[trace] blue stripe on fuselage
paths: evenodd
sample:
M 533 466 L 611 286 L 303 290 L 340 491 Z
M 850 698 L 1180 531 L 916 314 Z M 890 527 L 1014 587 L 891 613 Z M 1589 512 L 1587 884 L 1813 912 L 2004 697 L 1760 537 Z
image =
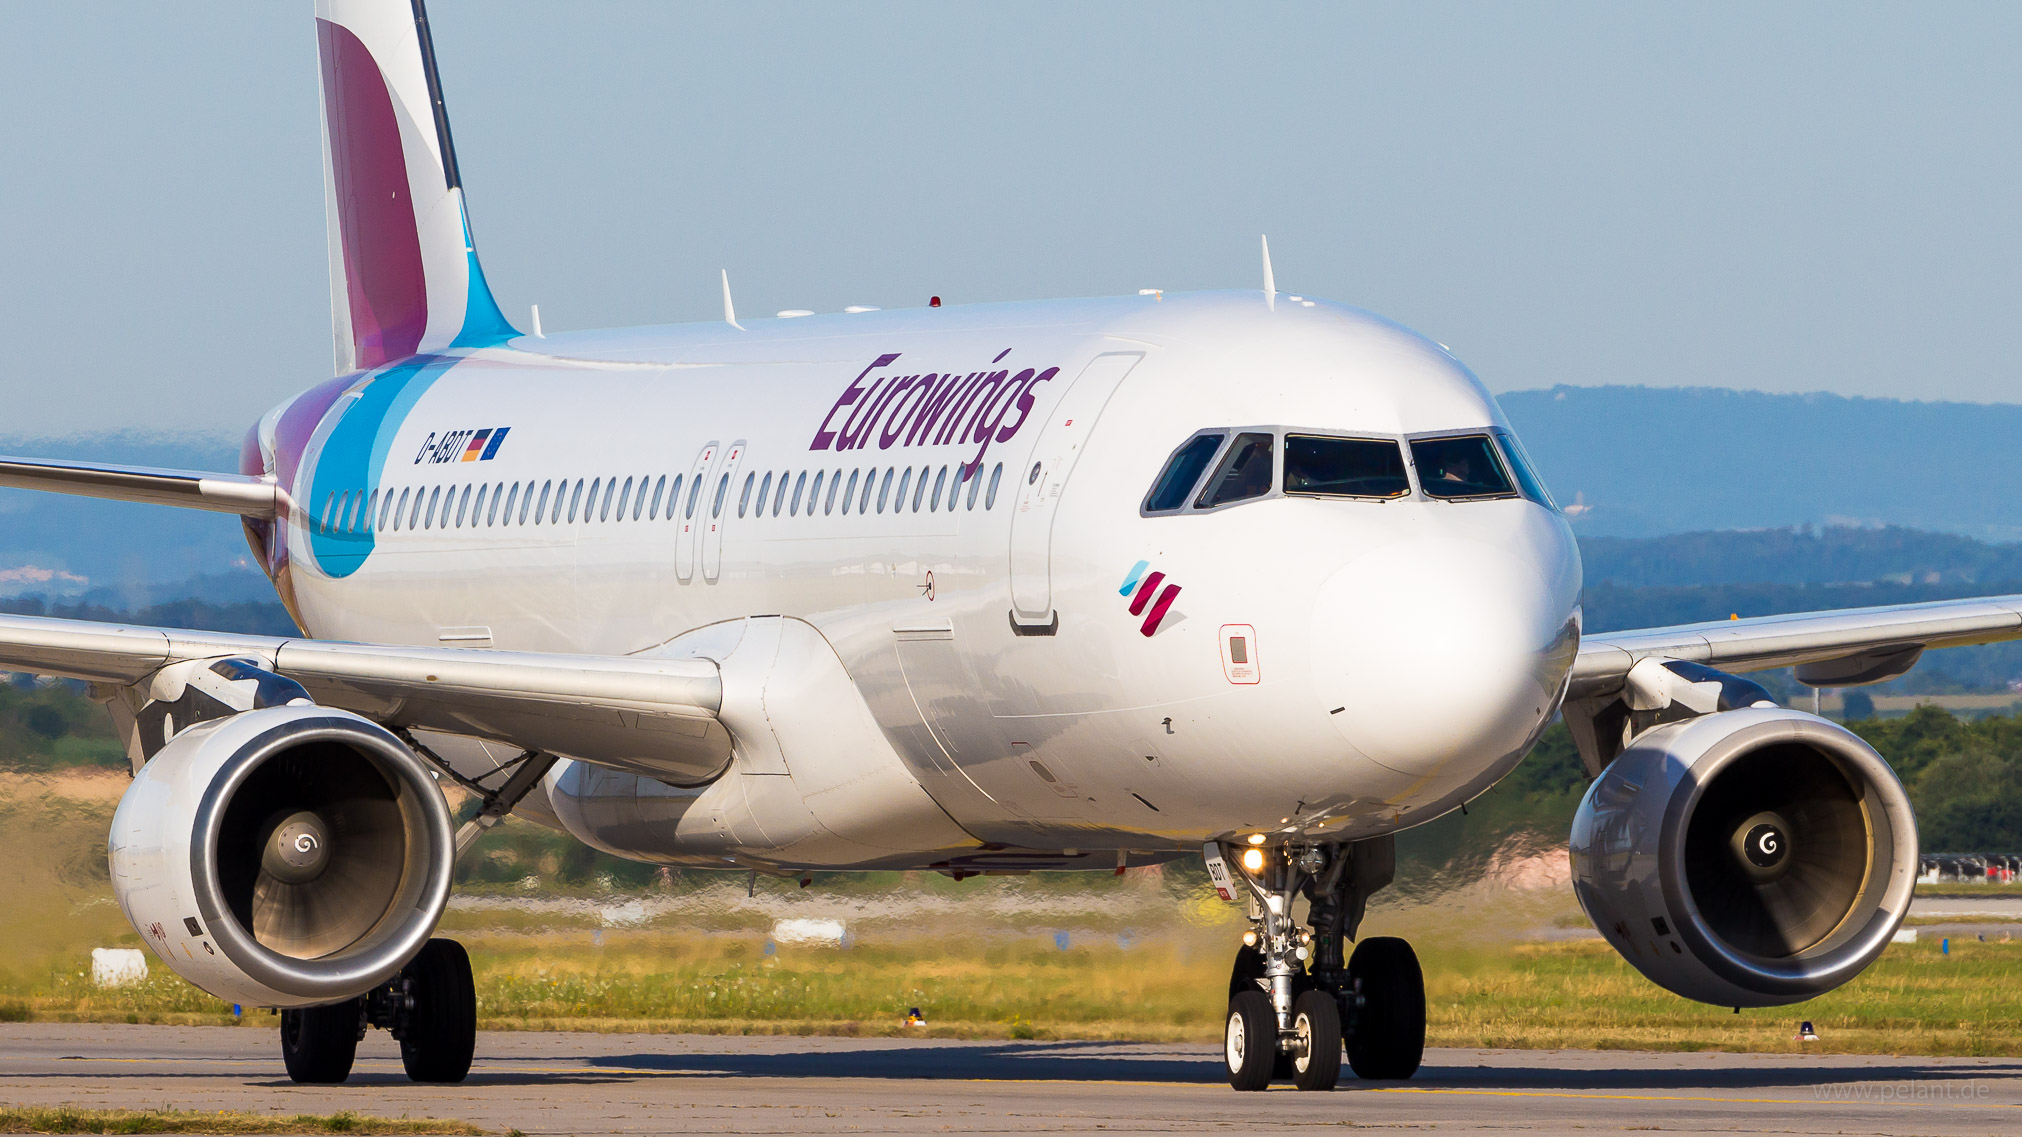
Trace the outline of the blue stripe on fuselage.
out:
M 316 565 L 331 578 L 343 578 L 358 570 L 374 548 L 374 533 L 370 524 L 355 524 L 342 533 L 324 530 L 322 508 L 332 494 L 371 492 L 380 482 L 395 434 L 421 396 L 462 357 L 420 354 L 398 362 L 369 378 L 356 394 L 338 400 L 338 420 L 327 433 L 316 455 L 307 504 L 311 512 L 310 549 Z M 355 503 L 344 512 L 357 516 Z

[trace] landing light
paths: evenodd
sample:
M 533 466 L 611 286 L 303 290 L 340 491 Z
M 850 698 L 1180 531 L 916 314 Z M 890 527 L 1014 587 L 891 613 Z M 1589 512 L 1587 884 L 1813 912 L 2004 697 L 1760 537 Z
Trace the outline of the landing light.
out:
M 1252 845 L 1259 845 L 1263 844 L 1266 838 L 1264 834 L 1260 833 L 1250 835 L 1247 839 L 1248 843 Z
M 1256 848 L 1252 848 L 1244 851 L 1241 860 L 1245 870 L 1252 873 L 1259 872 L 1264 866 L 1265 860 L 1262 850 Z

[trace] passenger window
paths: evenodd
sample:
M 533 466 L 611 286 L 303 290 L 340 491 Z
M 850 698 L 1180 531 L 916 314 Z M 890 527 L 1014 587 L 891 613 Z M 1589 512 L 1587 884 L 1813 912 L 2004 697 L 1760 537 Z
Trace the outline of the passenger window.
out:
M 909 468 L 901 474 L 892 510 L 896 513 L 904 511 L 907 493 L 913 474 L 913 470 Z
M 542 524 L 547 512 L 552 484 L 551 480 L 542 483 L 538 504 L 534 509 L 532 514 L 533 524 L 537 526 Z M 528 497 L 532 501 L 532 493 L 530 488 Z
M 859 482 L 861 471 L 853 470 L 850 475 L 846 490 L 841 496 L 843 513 L 846 515 L 850 513 L 852 504 Z
M 508 491 L 504 507 L 502 524 L 509 526 L 513 524 L 515 505 L 519 502 L 521 487 L 519 483 L 513 483 Z M 494 505 L 497 505 L 497 495 L 494 494 Z
M 942 498 L 942 491 L 947 479 L 948 469 L 945 465 L 938 472 L 928 504 L 929 511 L 934 511 L 938 509 Z
M 670 521 L 675 519 L 679 511 L 679 504 L 685 475 L 676 474 L 674 477 L 666 499 L 666 508 L 668 517 Z
M 575 482 L 566 507 L 566 517 L 568 522 L 572 524 L 576 522 L 583 497 L 585 482 L 579 478 Z M 558 494 L 557 507 L 558 511 L 563 508 L 562 503 Z
M 592 480 L 589 491 L 587 505 L 584 509 L 582 514 L 584 522 L 587 523 L 592 520 L 597 512 L 599 490 L 602 486 L 602 478 Z M 571 510 L 571 520 L 574 521 L 574 511 Z M 605 509 L 608 511 L 608 501 Z
M 911 505 L 911 510 L 916 513 L 921 510 L 922 501 L 928 484 L 927 480 L 932 468 L 923 466 L 919 472 L 919 478 L 914 490 Z
M 1555 511 L 1559 508 L 1536 473 L 1527 453 L 1518 439 L 1508 431 L 1496 430 L 1494 434 L 1509 468 L 1513 472 L 1520 490 L 1528 499 Z
M 467 483 L 462 489 L 459 498 L 455 523 L 456 527 L 463 527 L 472 495 L 472 487 Z
M 1144 510 L 1149 513 L 1177 510 L 1185 505 L 1200 477 L 1225 438 L 1222 433 L 1200 435 L 1183 444 L 1169 459 L 1146 500 Z
M 699 473 L 696 482 L 690 483 L 688 496 L 684 510 L 684 519 L 690 519 L 694 517 L 696 507 L 703 484 Z
M 777 489 L 773 497 L 771 512 L 772 516 L 777 517 L 783 509 L 787 495 L 790 472 L 783 472 L 779 475 Z
M 807 500 L 807 508 L 810 516 L 815 515 L 821 496 L 821 492 L 826 476 L 826 471 L 816 471 Z
M 373 489 L 368 496 L 362 525 L 368 532 L 376 528 L 375 519 L 379 517 L 380 489 Z
M 431 529 L 436 522 L 438 509 L 441 501 L 442 487 L 438 486 L 431 490 L 429 500 L 423 515 L 423 526 L 424 530 Z M 446 509 L 443 513 L 443 521 L 447 520 Z
M 825 501 L 823 511 L 825 515 L 833 513 L 836 497 L 842 482 L 842 471 L 838 469 L 833 472 L 829 484 L 828 495 Z
M 990 478 L 987 492 L 985 496 L 985 511 L 993 509 L 1004 467 L 1001 462 L 994 467 Z
M 982 483 L 982 470 L 978 462 L 970 473 L 968 480 L 968 490 L 966 504 L 966 509 L 973 511 L 976 507 Z
M 652 492 L 650 504 L 647 511 L 647 520 L 657 520 L 660 506 L 666 483 L 666 478 L 663 474 L 656 481 Z M 644 488 L 642 482 L 642 498 L 644 495 Z
M 484 505 L 489 486 L 481 485 L 477 487 L 470 514 L 470 525 L 474 528 L 478 526 L 484 511 Z
M 893 468 L 887 468 L 883 475 L 877 495 L 877 512 L 881 514 L 885 511 L 895 471 Z
M 617 520 L 623 521 L 630 501 L 635 479 L 631 477 L 627 477 L 619 494 L 616 511 Z
M 857 513 L 862 514 L 869 512 L 875 483 L 877 479 L 877 472 L 874 468 L 865 473 L 862 490 L 857 505 Z
M 726 499 L 729 482 L 729 476 L 726 472 L 719 477 L 719 485 L 714 495 L 710 515 L 713 519 L 720 517 Z
M 1273 478 L 1274 436 L 1266 433 L 1244 433 L 1237 436 L 1195 504 L 1201 509 L 1259 497 L 1270 492 Z
M 1448 499 L 1512 496 L 1514 492 L 1487 434 L 1416 440 L 1411 442 L 1412 457 L 1417 469 L 1421 489 L 1431 498 Z
M 402 518 L 407 512 L 412 488 L 403 488 L 398 505 L 394 510 L 392 524 L 393 530 L 399 530 L 402 526 Z M 412 529 L 412 520 L 410 516 L 406 526 Z
M 1284 487 L 1286 494 L 1338 497 L 1393 498 L 1409 494 L 1409 482 L 1399 443 L 1389 440 L 1353 439 L 1293 434 L 1286 437 Z
M 790 516 L 797 516 L 802 498 L 802 492 L 806 485 L 807 475 L 804 470 L 798 474 L 794 483 L 788 503 Z
M 756 474 L 753 472 L 748 474 L 741 491 L 738 508 L 738 515 L 741 519 L 746 516 L 748 505 L 752 497 Z M 759 501 L 763 501 L 762 495 Z

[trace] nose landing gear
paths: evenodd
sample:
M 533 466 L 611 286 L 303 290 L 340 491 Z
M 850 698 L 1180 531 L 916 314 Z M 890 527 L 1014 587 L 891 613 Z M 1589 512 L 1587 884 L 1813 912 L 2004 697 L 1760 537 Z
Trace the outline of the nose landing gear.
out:
M 1232 970 L 1224 1052 L 1230 1085 L 1245 1092 L 1265 1089 L 1273 1079 L 1291 1079 L 1300 1090 L 1332 1090 L 1338 1081 L 1344 1043 L 1352 1070 L 1363 1079 L 1398 1079 L 1411 1077 L 1422 1059 L 1425 1022 L 1423 980 L 1414 952 L 1404 940 L 1385 937 L 1366 939 L 1345 962 L 1342 943 L 1353 938 L 1371 894 L 1390 883 L 1394 867 L 1394 842 L 1388 837 L 1342 845 L 1250 847 L 1228 858 L 1219 842 L 1204 849 L 1217 886 L 1240 888 L 1246 895 L 1251 925 Z M 1309 902 L 1305 929 L 1298 928 L 1292 913 L 1293 900 L 1302 894 Z

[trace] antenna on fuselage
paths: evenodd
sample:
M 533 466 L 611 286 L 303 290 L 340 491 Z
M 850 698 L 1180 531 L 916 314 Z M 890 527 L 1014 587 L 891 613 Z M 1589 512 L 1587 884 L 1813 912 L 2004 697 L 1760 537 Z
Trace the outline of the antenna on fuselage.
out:
M 1268 244 L 1268 235 L 1260 235 L 1261 245 L 1263 277 L 1263 289 L 1268 306 L 1274 310 L 1276 293 L 1273 269 Z
M 722 290 L 724 314 L 724 321 L 731 326 L 741 331 L 745 329 L 738 323 L 735 314 L 731 291 L 726 270 L 722 270 Z

